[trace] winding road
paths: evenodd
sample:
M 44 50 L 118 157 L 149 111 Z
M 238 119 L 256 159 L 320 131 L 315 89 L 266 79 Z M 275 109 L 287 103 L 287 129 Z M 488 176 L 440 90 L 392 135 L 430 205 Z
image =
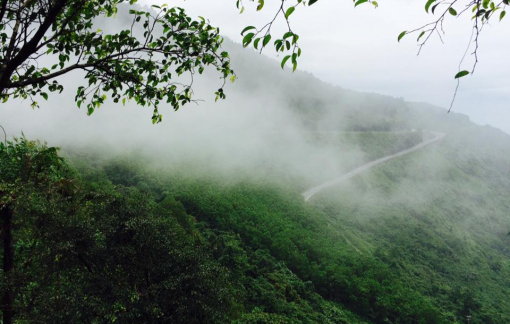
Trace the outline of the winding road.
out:
M 365 164 L 359 167 L 354 169 L 347 173 L 339 177 L 321 184 L 306 191 L 302 193 L 302 195 L 306 201 L 307 201 L 316 194 L 324 190 L 332 187 L 337 185 L 342 182 L 353 177 L 358 174 L 370 169 L 377 165 L 393 159 L 410 153 L 420 149 L 426 146 L 442 139 L 446 134 L 439 132 L 429 132 L 434 135 L 434 137 L 412 147 L 391 155 L 386 156 L 381 158 Z

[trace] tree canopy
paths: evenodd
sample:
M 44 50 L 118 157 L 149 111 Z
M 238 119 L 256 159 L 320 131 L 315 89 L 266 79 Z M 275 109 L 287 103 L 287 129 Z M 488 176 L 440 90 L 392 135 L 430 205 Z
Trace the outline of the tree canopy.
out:
M 78 105 L 86 105 L 89 115 L 105 101 L 108 94 L 116 102 L 134 99 L 138 105 L 154 107 L 152 119 L 154 123 L 162 121 L 158 108 L 164 101 L 176 110 L 181 106 L 192 101 L 192 87 L 194 75 L 202 73 L 207 66 L 213 66 L 224 80 L 235 77 L 230 67 L 228 53 L 220 51 L 222 40 L 218 30 L 207 23 L 205 19 L 194 20 L 187 16 L 183 9 L 153 6 L 153 10 L 145 11 L 134 8 L 128 11 L 132 21 L 131 28 L 108 34 L 94 27 L 94 22 L 99 18 L 116 16 L 119 5 L 128 2 L 133 5 L 134 0 L 99 0 L 95 1 L 73 0 L 20 1 L 2 0 L 0 12 L 0 98 L 4 103 L 10 98 L 30 99 L 33 106 L 37 106 L 37 96 L 48 99 L 48 92 L 61 92 L 64 87 L 58 80 L 59 76 L 80 69 L 84 74 L 85 83 L 78 88 L 75 99 Z M 54 60 L 49 64 L 38 64 L 42 56 Z M 225 98 L 222 85 L 216 92 L 217 98 Z M 187 77 L 177 78 L 185 73 Z
M 3 270 L 0 277 L 2 323 L 172 323 L 225 323 L 235 310 L 234 296 L 226 269 L 213 259 L 194 228 L 191 217 L 186 214 L 182 206 L 169 196 L 157 204 L 152 196 L 133 187 L 114 186 L 104 179 L 99 183 L 83 182 L 59 155 L 57 149 L 21 138 L 0 145 L 0 214 L 2 223 L 3 255 Z

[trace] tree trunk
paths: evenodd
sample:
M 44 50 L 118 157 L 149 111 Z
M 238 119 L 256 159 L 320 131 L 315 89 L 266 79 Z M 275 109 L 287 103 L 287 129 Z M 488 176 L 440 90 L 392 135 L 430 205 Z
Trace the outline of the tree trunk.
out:
M 5 285 L 2 300 L 3 324 L 13 324 L 13 308 L 14 296 L 11 285 L 10 278 L 10 273 L 14 265 L 14 252 L 12 238 L 12 211 L 9 207 L 0 208 L 0 219 L 2 220 L 3 250 L 4 251 L 3 258 L 4 286 Z
M 66 6 L 70 6 L 70 1 L 66 0 L 57 0 L 52 2 L 52 4 L 49 8 L 44 20 L 40 23 L 38 28 L 35 28 L 35 35 L 29 40 L 27 39 L 23 46 L 14 57 L 6 57 L 4 62 L 8 64 L 2 71 L 0 78 L 0 94 L 8 88 L 8 85 L 11 81 L 11 76 L 31 55 L 35 53 L 40 42 L 53 23 L 55 22 L 59 14 L 63 11 Z M 21 34 L 26 33 L 34 24 L 29 24 L 29 26 L 24 27 L 18 32 Z M 22 9 L 31 6 L 33 1 L 27 2 L 22 6 Z M 10 36 L 15 37 L 18 35 L 12 35 L 14 32 Z M 25 18 L 22 14 L 20 18 Z M 19 19 L 16 23 L 20 23 Z

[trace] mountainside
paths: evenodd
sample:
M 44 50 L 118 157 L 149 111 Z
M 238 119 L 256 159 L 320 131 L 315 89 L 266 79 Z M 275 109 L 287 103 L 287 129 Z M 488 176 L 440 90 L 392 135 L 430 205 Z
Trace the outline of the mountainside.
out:
M 236 275 L 234 282 L 241 285 L 244 315 L 237 320 L 241 323 L 465 323 L 469 315 L 471 323 L 506 323 L 509 319 L 507 298 L 510 287 L 508 192 L 510 146 L 507 135 L 495 129 L 477 126 L 462 118 L 450 123 L 442 122 L 443 112 L 436 114 L 416 111 L 418 123 L 410 126 L 430 128 L 432 124 L 448 134 L 441 142 L 376 167 L 344 183 L 316 195 L 306 204 L 300 195 L 302 184 L 294 178 L 283 178 L 275 182 L 244 172 L 233 178 L 181 169 L 170 171 L 164 168 L 148 169 L 129 157 L 87 168 L 104 170 L 104 176 L 119 185 L 133 186 L 156 195 L 156 201 L 169 196 L 181 203 L 188 214 L 193 216 L 203 233 L 213 232 L 213 256 Z M 395 139 L 384 133 L 346 133 L 349 142 L 377 156 L 393 150 Z M 392 136 L 408 138 L 417 134 L 403 132 Z M 224 235 L 235 242 L 226 243 Z M 266 259 L 261 264 L 261 253 Z
M 72 108 L 72 93 L 66 93 L 38 111 L 21 111 L 14 101 L 0 108 L 0 120 L 12 136 L 22 130 L 31 138 L 38 138 L 63 147 L 60 159 L 55 150 L 23 139 L 0 145 L 0 211 L 14 215 L 15 274 L 10 279 L 1 274 L 2 290 L 16 284 L 16 312 L 20 323 L 468 323 L 510 323 L 510 165 L 510 136 L 496 129 L 471 123 L 468 117 L 422 103 L 413 103 L 381 95 L 360 93 L 325 84 L 308 73 L 281 71 L 276 62 L 227 41 L 225 45 L 231 54 L 239 80 L 227 88 L 227 101 L 214 105 L 205 103 L 170 114 L 161 125 L 150 126 L 149 112 L 129 104 L 124 109 L 107 105 L 90 118 Z M 447 134 L 442 140 L 404 156 L 386 162 L 322 192 L 305 202 L 300 194 L 308 188 L 337 177 L 362 164 L 413 147 L 429 135 L 428 130 Z M 197 96 L 207 98 L 218 80 L 209 74 L 197 82 Z

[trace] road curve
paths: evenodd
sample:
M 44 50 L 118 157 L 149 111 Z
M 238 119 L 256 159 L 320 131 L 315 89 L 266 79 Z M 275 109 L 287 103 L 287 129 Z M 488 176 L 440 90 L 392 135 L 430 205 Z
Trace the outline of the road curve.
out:
M 377 165 L 398 157 L 405 155 L 420 149 L 426 146 L 442 139 L 446 134 L 439 132 L 429 132 L 434 135 L 434 137 L 412 147 L 391 155 L 386 156 L 384 157 L 365 164 L 339 177 L 321 184 L 306 191 L 302 193 L 302 195 L 306 201 L 316 194 L 324 190 L 337 185 L 342 182 L 353 177 L 358 174 L 363 172 Z

